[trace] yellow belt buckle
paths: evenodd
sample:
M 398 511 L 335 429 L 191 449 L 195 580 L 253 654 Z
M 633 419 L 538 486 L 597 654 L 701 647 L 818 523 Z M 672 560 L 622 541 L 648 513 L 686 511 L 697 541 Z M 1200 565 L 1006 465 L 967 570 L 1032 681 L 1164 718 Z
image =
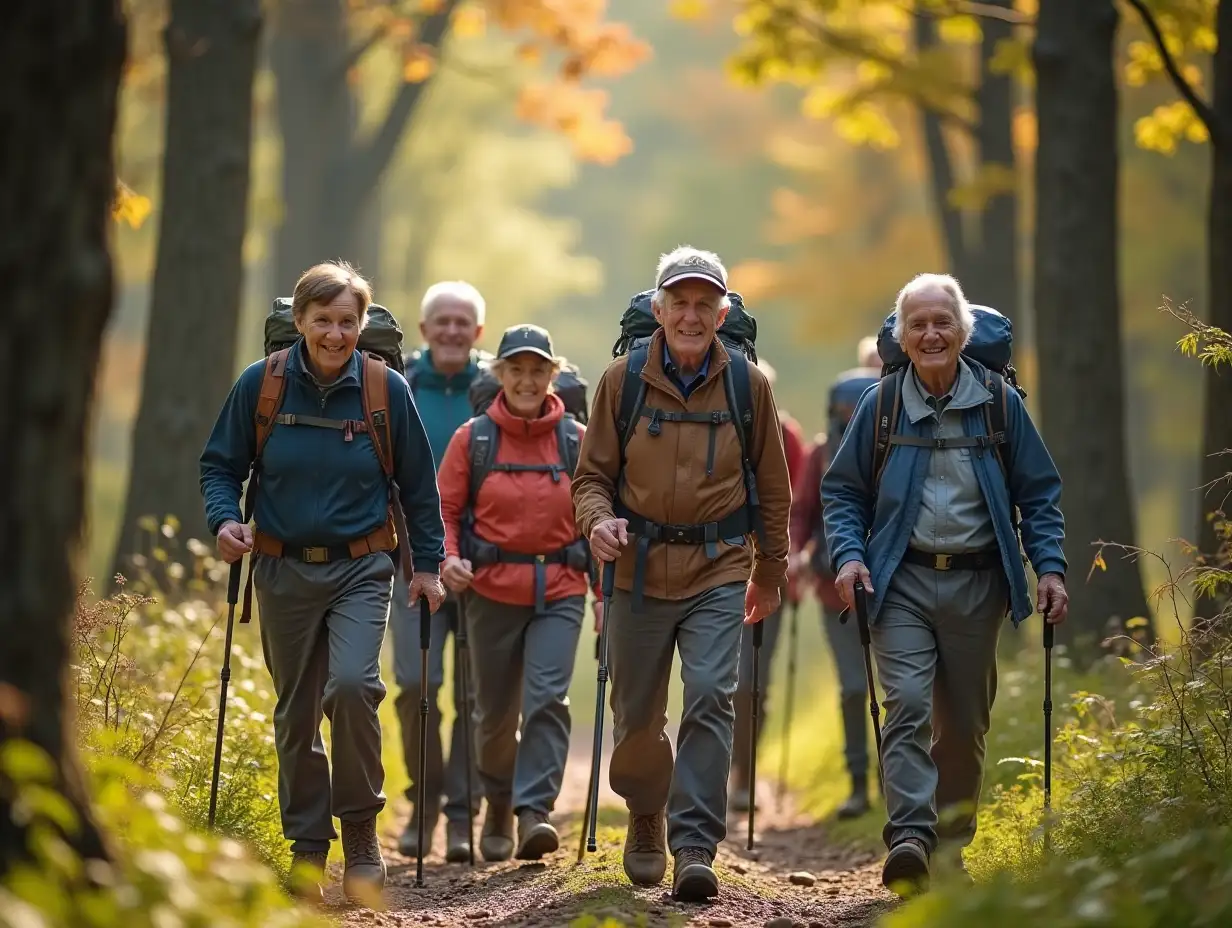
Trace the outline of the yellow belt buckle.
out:
M 935 569 L 942 571 L 948 571 L 950 568 L 951 554 L 935 554 Z
M 303 560 L 307 563 L 327 563 L 329 559 L 329 553 L 327 547 L 311 547 L 303 549 Z

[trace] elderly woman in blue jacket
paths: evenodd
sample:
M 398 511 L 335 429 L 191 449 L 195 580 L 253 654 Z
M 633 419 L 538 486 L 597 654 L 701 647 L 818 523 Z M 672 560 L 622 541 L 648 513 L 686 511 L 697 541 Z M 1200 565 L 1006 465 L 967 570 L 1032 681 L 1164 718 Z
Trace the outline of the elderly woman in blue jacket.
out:
M 882 758 L 888 822 L 882 835 L 889 850 L 883 869 L 883 884 L 912 892 L 927 886 L 931 858 L 942 841 L 958 852 L 973 839 L 990 713 L 996 690 L 996 643 L 1007 611 L 1016 626 L 1032 614 L 1022 550 L 1039 578 L 1035 605 L 1052 624 L 1064 621 L 1067 611 L 1061 478 L 1017 391 L 1005 389 L 1008 447 L 1004 474 L 996 453 L 968 443 L 938 447 L 935 439 L 987 435 L 984 405 L 995 400 L 985 385 L 986 369 L 963 354 L 974 329 L 974 315 L 957 281 L 947 275 L 923 274 L 909 282 L 897 297 L 894 334 L 910 362 L 903 374 L 897 431 L 908 443 L 891 444 L 879 482 L 872 472 L 878 387 L 865 391 L 831 466 L 821 482 L 825 530 L 838 592 L 853 607 L 855 583 L 862 582 L 868 594 L 872 647 L 886 698 Z M 1021 513 L 1021 550 L 1013 522 L 1011 499 Z
M 376 835 L 376 817 L 385 805 L 378 707 L 387 692 L 380 678 L 379 660 L 393 588 L 394 567 L 389 485 L 365 420 L 364 392 L 368 376 L 385 375 L 388 394 L 388 427 L 394 478 L 410 536 L 396 541 L 410 548 L 414 579 L 396 594 L 415 602 L 425 596 L 434 612 L 445 597 L 438 570 L 444 555 L 444 531 L 430 446 L 403 374 L 378 364 L 370 375 L 356 349 L 372 297 L 369 284 L 347 264 L 329 262 L 306 270 L 294 288 L 291 311 L 299 336 L 285 355 L 272 358 L 273 370 L 282 366 L 282 399 L 261 452 L 255 482 L 254 530 L 240 512 L 241 487 L 257 454 L 257 413 L 268 361 L 257 361 L 241 374 L 224 405 L 201 457 L 201 484 L 208 522 L 223 559 L 232 564 L 251 551 L 263 651 L 277 697 L 273 726 L 279 767 L 279 800 L 284 836 L 292 842 L 292 869 L 310 878 L 299 887 L 318 898 L 329 845 L 337 837 L 331 817 L 340 818 L 345 862 L 343 888 L 349 898 L 367 901 L 384 886 L 386 870 Z M 320 730 L 323 713 L 331 721 L 332 776 Z M 383 442 L 383 424 L 373 422 Z

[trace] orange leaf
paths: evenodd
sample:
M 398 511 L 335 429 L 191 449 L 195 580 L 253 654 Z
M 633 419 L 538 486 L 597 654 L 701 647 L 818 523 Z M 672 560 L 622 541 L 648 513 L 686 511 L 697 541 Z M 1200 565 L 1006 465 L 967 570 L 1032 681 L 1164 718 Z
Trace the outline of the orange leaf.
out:
M 403 79 L 409 83 L 419 83 L 428 79 L 434 73 L 436 62 L 428 46 L 418 45 L 411 46 L 404 54 L 403 65 Z

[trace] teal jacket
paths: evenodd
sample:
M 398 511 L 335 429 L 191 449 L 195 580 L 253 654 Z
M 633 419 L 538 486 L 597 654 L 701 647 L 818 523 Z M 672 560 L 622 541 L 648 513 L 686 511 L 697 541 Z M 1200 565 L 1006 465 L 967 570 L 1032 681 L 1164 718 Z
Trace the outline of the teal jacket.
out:
M 872 385 L 864 393 L 820 487 L 827 544 L 835 574 L 847 561 L 859 560 L 868 568 L 873 588 L 869 619 L 874 622 L 909 540 L 918 515 L 931 449 L 896 445 L 887 458 L 878 492 L 873 489 L 872 474 L 876 386 Z M 1033 613 L 1022 555 L 1024 550 L 1038 576 L 1052 571 L 1064 576 L 1067 564 L 1063 550 L 1064 520 L 1060 507 L 1062 479 L 1020 396 L 1010 388 L 1006 421 L 1012 455 L 1007 462 L 1008 484 L 993 452 L 976 453 L 972 458 L 978 480 L 993 520 L 1003 567 L 1011 589 L 1010 614 L 1015 627 Z M 983 407 L 977 406 L 963 411 L 964 435 L 986 435 Z M 905 408 L 900 409 L 899 433 L 924 438 L 932 437 L 928 423 L 913 423 Z M 1022 546 L 1020 551 L 1011 516 L 1011 497 L 1019 509 Z M 993 397 L 983 388 L 984 368 L 964 358 L 990 401 Z
M 438 470 L 451 438 L 458 428 L 474 416 L 468 396 L 469 387 L 480 371 L 477 352 L 472 351 L 471 361 L 463 371 L 449 375 L 438 372 L 432 364 L 430 349 L 424 349 L 421 353 L 408 359 L 406 375 L 427 434 L 435 466 Z
M 253 515 L 256 527 L 289 545 L 306 547 L 342 544 L 375 531 L 386 522 L 389 497 L 386 479 L 368 433 L 355 433 L 349 442 L 340 430 L 309 426 L 275 424 L 263 449 Z M 428 440 L 406 381 L 400 371 L 388 370 L 389 412 L 395 476 L 407 521 L 414 570 L 436 574 L 445 556 L 443 520 Z M 214 536 L 226 520 L 243 521 L 240 505 L 242 484 L 249 474 L 256 448 L 255 412 L 266 361 L 262 359 L 245 368 L 230 392 L 200 458 L 200 481 L 210 534 Z M 305 368 L 301 338 L 289 352 L 281 413 L 363 421 L 361 360 L 357 351 L 342 374 L 332 383 L 322 387 Z

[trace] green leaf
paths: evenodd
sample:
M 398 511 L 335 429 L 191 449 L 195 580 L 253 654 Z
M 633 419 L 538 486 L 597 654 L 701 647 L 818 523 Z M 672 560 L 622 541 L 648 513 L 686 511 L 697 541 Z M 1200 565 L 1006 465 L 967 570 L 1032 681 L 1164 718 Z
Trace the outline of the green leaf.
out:
M 0 773 L 19 786 L 34 783 L 52 783 L 55 776 L 55 765 L 47 752 L 34 743 L 23 740 L 12 740 L 0 745 Z

